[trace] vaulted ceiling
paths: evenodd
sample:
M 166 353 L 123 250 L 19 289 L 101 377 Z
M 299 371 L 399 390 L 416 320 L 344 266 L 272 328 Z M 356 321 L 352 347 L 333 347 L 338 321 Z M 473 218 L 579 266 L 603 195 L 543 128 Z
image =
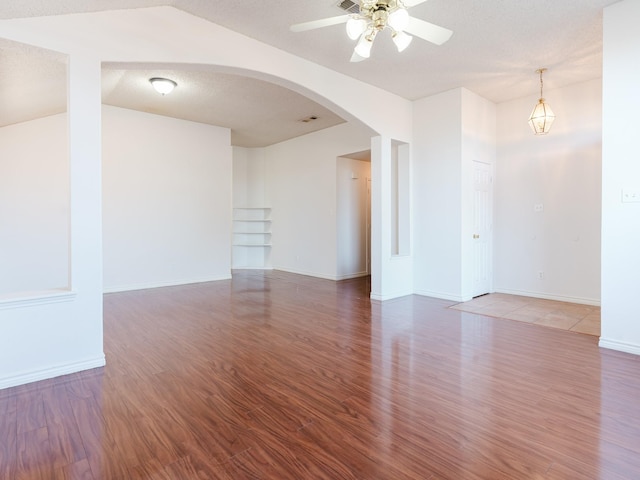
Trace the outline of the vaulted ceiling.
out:
M 376 39 L 370 60 L 358 63 L 349 62 L 354 43 L 345 34 L 343 24 L 295 34 L 288 29 L 291 24 L 343 14 L 336 0 L 323 0 L 288 2 L 266 2 L 262 0 L 50 0 L 9 0 L 0 3 L 0 18 L 5 19 L 168 5 L 231 29 L 260 41 L 412 100 L 459 87 L 464 87 L 496 103 L 530 95 L 534 103 L 538 92 L 537 67 L 548 67 L 544 88 L 556 88 L 600 77 L 602 65 L 602 8 L 617 2 L 613 0 L 540 0 L 533 2 L 506 0 L 430 0 L 410 9 L 410 15 L 454 30 L 452 38 L 441 47 L 416 39 L 405 52 L 397 53 L 388 34 Z M 174 70 L 152 71 L 141 65 L 119 65 L 105 65 L 103 77 L 103 102 L 110 104 L 230 127 L 234 145 L 263 146 L 341 122 L 339 117 L 308 99 L 286 89 L 255 80 L 220 74 Z M 0 99 L 10 101 L 11 109 L 0 112 L 0 126 L 29 118 L 11 116 L 58 82 L 64 82 L 64 56 L 0 41 Z M 133 94 L 152 75 L 163 75 L 201 86 L 200 90 L 160 110 L 144 95 Z M 55 101 L 51 98 L 37 102 L 45 115 L 55 111 Z M 319 121 L 304 124 L 298 121 L 312 115 L 319 116 Z M 209 93 L 223 90 L 224 96 Z

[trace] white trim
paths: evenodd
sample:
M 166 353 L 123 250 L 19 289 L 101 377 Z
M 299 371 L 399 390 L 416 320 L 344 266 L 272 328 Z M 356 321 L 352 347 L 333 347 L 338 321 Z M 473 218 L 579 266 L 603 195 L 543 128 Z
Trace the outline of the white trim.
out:
M 74 301 L 76 297 L 76 292 L 65 289 L 54 289 L 35 292 L 21 292 L 16 294 L 4 295 L 0 296 L 0 310 L 8 309 L 21 308 L 48 304 Z
M 235 267 L 231 270 L 275 270 L 290 273 L 324 279 L 327 280 L 338 281 L 351 279 L 364 277 L 370 275 L 366 271 L 356 273 L 337 276 L 335 275 L 329 275 L 323 274 L 313 273 L 306 271 L 287 268 L 279 267 L 266 267 L 262 268 L 252 267 Z
M 211 282 L 232 279 L 231 274 L 217 277 L 207 277 L 161 282 L 155 282 L 135 284 L 116 286 L 107 287 L 103 289 L 103 293 L 115 293 L 128 291 L 149 289 L 166 287 L 186 285 L 190 284 Z
M 472 297 L 465 297 L 458 295 L 450 294 L 446 293 L 427 290 L 419 290 L 414 292 L 417 295 L 446 300 L 456 302 L 458 303 L 468 301 L 472 299 Z
M 599 347 L 614 350 L 632 354 L 636 355 L 640 355 L 640 345 L 623 342 L 612 340 L 605 339 L 601 337 L 599 341 Z
M 232 272 L 235 270 L 265 270 L 269 271 L 274 269 L 271 267 L 267 267 L 249 266 L 236 266 L 232 267 Z
M 316 273 L 300 270 L 288 268 L 274 266 L 273 269 L 275 270 L 301 275 L 309 276 L 323 279 L 336 281 L 337 279 L 336 275 L 331 275 Z
M 365 271 L 361 272 L 359 272 L 350 274 L 340 275 L 335 277 L 336 281 L 346 280 L 351 279 L 364 277 L 369 275 L 369 273 Z
M 98 357 L 78 362 L 61 365 L 40 370 L 36 370 L 4 378 L 0 378 L 0 390 L 2 389 L 34 382 L 74 373 L 95 368 L 101 367 L 105 365 L 105 358 L 104 354 Z
M 412 293 L 405 293 L 401 292 L 384 295 L 375 294 L 376 293 L 370 293 L 370 299 L 372 300 L 384 302 L 385 301 L 392 300 L 412 295 Z
M 494 293 L 500 293 L 523 296 L 566 302 L 595 306 L 600 306 L 601 303 L 599 299 L 591 299 L 587 298 L 558 295 L 552 295 L 536 292 L 497 288 Z

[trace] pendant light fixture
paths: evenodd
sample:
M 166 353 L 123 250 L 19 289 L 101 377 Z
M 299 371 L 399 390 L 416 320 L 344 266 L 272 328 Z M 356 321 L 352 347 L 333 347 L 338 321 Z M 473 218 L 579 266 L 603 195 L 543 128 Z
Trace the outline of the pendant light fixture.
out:
M 544 68 L 541 68 L 535 71 L 539 74 L 540 80 L 540 97 L 529 118 L 529 124 L 535 135 L 543 135 L 548 133 L 555 118 L 555 116 L 549 105 L 545 103 L 545 99 L 543 97 L 543 82 L 542 75 L 548 69 Z

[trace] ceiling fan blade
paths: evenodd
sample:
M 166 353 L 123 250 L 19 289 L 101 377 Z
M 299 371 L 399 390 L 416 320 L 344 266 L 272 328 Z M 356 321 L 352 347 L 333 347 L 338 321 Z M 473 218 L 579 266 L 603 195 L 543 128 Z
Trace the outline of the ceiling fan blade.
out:
M 451 37 L 453 33 L 451 30 L 436 25 L 410 16 L 408 25 L 405 29 L 405 32 L 410 33 L 425 40 L 438 45 L 445 43 Z
M 405 6 L 405 7 L 409 8 L 426 2 L 428 0 L 404 0 L 403 3 Z
M 347 22 L 351 15 L 341 15 L 339 16 L 333 17 L 295 24 L 290 27 L 290 30 L 294 32 L 299 32 L 311 30 L 325 27 Z
M 357 53 L 354 51 L 350 60 L 350 62 L 355 63 L 364 61 L 366 58 L 361 56 Z

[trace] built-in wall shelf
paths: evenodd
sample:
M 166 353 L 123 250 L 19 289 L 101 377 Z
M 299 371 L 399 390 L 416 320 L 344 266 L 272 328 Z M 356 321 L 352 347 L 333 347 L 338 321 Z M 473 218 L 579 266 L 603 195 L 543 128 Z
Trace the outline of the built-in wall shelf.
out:
M 259 269 L 270 268 L 270 249 L 272 245 L 271 238 L 271 207 L 260 207 L 250 206 L 248 207 L 235 207 L 233 211 L 232 268 L 243 269 L 254 268 Z

